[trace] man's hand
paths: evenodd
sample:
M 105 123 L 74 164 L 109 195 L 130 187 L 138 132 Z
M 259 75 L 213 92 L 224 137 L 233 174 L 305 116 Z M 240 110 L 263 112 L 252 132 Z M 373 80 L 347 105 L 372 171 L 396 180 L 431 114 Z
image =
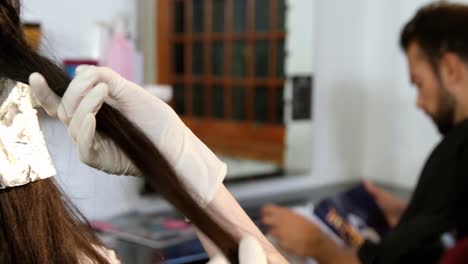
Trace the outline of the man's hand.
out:
M 366 189 L 374 198 L 379 207 L 381 208 L 390 226 L 393 227 L 398 223 L 403 213 L 407 207 L 407 203 L 390 193 L 376 186 L 369 181 L 365 181 L 364 185 Z
M 273 236 L 281 247 L 288 252 L 298 256 L 316 257 L 317 254 L 316 249 L 318 249 L 326 237 L 326 235 L 312 223 L 302 216 L 288 209 L 274 205 L 265 205 L 262 210 L 262 222 L 269 227 L 269 235 Z

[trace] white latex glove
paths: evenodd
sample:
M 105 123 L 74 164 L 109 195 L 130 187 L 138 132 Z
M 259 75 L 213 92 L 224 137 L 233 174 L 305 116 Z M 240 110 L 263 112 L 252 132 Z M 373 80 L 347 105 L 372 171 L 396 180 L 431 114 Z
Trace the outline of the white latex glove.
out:
M 242 239 L 239 245 L 239 264 L 267 264 L 267 260 L 266 255 L 260 244 L 256 239 L 251 236 L 249 236 Z M 229 264 L 229 262 L 223 255 L 218 255 L 209 261 L 207 264 Z
M 54 94 L 40 74 L 34 72 L 30 77 L 30 86 L 37 100 L 49 115 L 58 117 L 68 128 L 69 134 L 78 145 L 79 157 L 81 161 L 92 167 L 112 174 L 139 175 L 135 167 L 122 151 L 109 139 L 96 133 L 96 121 L 95 116 L 104 102 L 118 110 L 128 119 L 140 128 L 152 141 L 161 153 L 175 170 L 178 176 L 195 199 L 203 206 L 210 202 L 226 175 L 226 165 L 217 158 L 214 153 L 193 134 L 191 130 L 187 128 L 171 107 L 139 86 L 126 80 L 109 68 L 90 66 L 80 66 L 76 71 L 76 75 L 62 98 Z

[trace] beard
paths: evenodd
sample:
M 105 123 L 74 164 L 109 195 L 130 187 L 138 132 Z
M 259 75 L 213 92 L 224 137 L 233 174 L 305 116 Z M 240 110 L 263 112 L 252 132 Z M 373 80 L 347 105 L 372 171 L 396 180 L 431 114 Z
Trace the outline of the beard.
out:
M 445 135 L 454 127 L 455 123 L 455 100 L 453 96 L 448 92 L 442 84 L 439 84 L 438 92 L 439 90 L 438 110 L 436 114 L 430 115 L 437 128 L 440 134 Z

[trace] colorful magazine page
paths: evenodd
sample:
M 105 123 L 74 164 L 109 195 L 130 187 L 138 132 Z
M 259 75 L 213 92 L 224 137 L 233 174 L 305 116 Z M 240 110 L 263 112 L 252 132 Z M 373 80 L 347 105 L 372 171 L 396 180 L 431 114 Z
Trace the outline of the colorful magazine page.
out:
M 362 183 L 360 185 L 338 195 L 324 199 L 314 207 L 314 214 L 336 235 L 348 246 L 357 247 L 361 245 L 366 239 L 374 242 L 379 242 L 383 236 L 387 233 L 390 228 L 383 213 L 370 193 L 369 194 Z

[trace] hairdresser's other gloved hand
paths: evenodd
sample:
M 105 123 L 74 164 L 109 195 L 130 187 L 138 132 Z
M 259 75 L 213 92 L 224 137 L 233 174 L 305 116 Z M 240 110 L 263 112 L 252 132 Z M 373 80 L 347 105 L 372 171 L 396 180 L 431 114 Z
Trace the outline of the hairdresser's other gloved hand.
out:
M 187 128 L 171 107 L 139 86 L 126 80 L 109 68 L 90 66 L 79 66 L 76 72 L 77 74 L 70 84 L 63 98 L 58 97 L 49 87 L 43 77 L 37 73 L 33 73 L 30 77 L 30 86 L 37 100 L 50 116 L 57 116 L 68 128 L 69 133 L 78 146 L 80 160 L 92 167 L 112 174 L 139 175 L 138 171 L 122 151 L 109 139 L 96 133 L 96 121 L 95 116 L 104 102 L 112 106 L 141 129 L 154 143 L 157 148 L 168 161 L 194 198 L 203 205 L 211 201 L 226 174 L 226 165 L 217 158 L 214 153 L 193 134 L 191 130 Z
M 251 236 L 249 236 L 242 239 L 239 245 L 239 264 L 267 264 L 267 260 L 266 255 L 263 249 L 260 244 L 256 239 Z M 210 260 L 207 264 L 229 264 L 229 261 L 225 257 L 221 255 L 217 255 L 217 256 Z

